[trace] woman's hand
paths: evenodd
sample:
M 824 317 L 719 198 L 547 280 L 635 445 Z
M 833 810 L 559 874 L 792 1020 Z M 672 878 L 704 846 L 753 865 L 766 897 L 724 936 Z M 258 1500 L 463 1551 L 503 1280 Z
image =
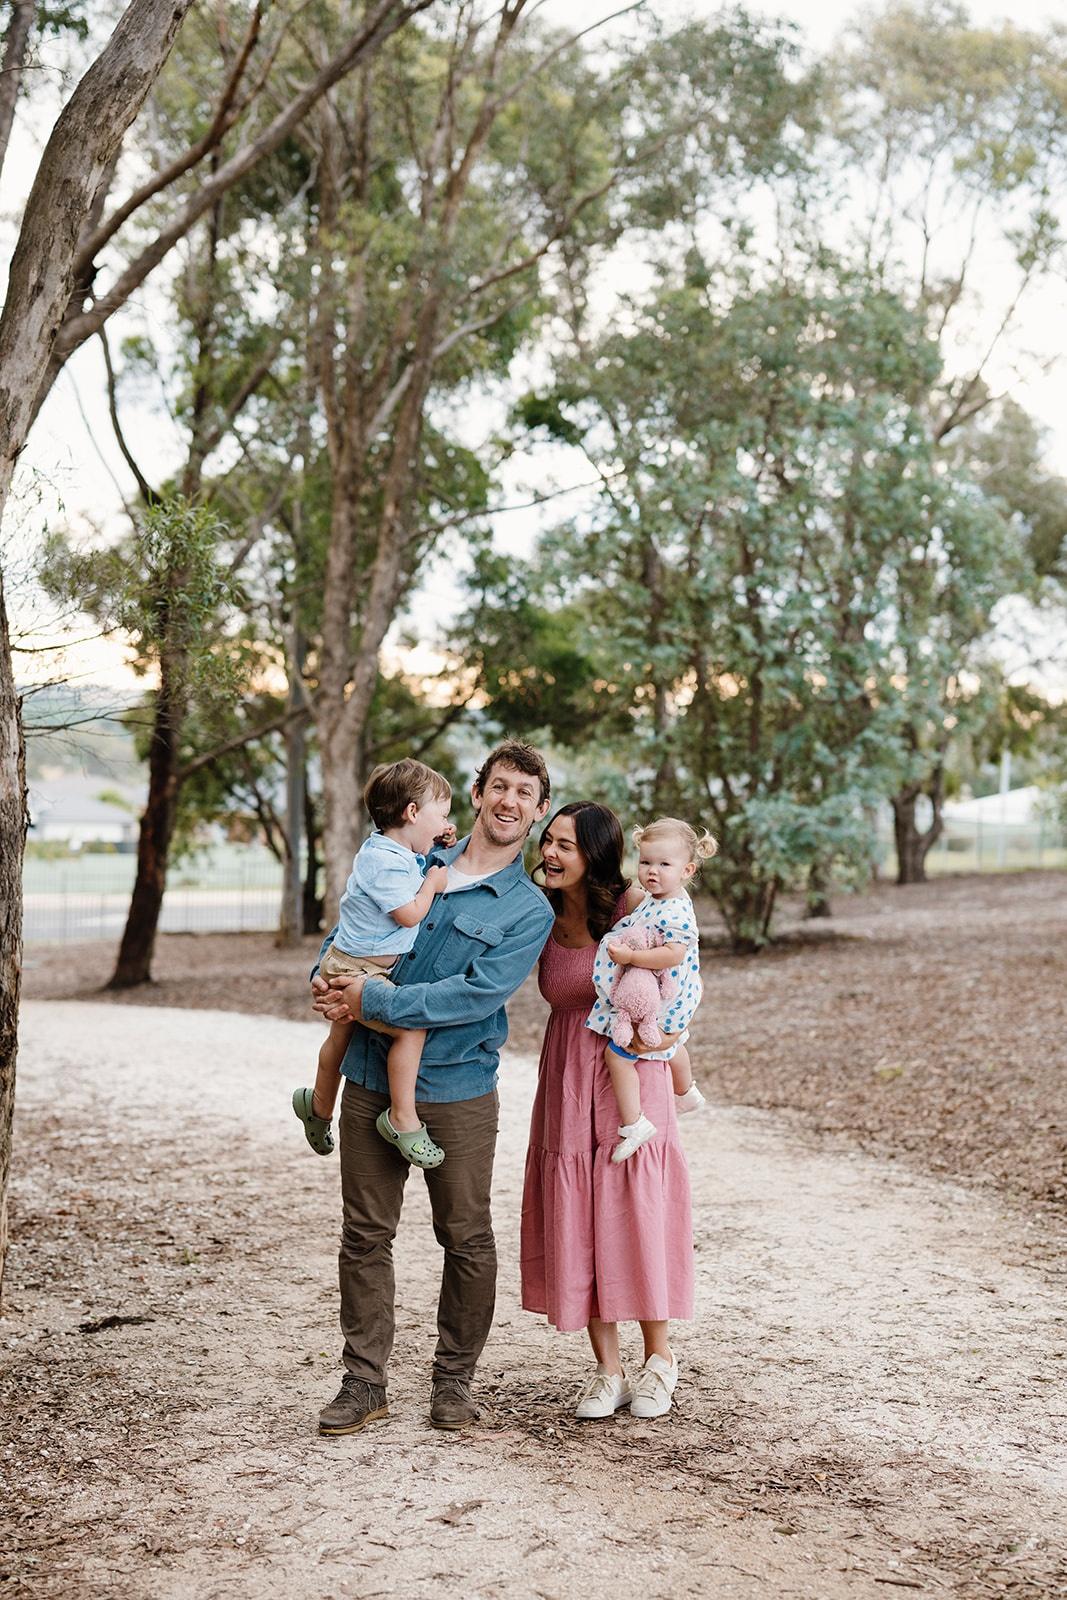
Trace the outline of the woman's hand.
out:
M 613 961 L 619 965 L 627 965 L 631 963 L 634 952 L 629 946 L 618 941 L 609 941 L 606 946 L 607 952 Z

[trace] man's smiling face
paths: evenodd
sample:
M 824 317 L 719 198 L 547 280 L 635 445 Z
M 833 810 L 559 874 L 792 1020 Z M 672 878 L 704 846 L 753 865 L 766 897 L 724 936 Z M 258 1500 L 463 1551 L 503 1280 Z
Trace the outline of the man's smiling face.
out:
M 487 842 L 498 847 L 521 846 L 534 823 L 545 816 L 549 803 L 548 798 L 542 801 L 540 781 L 537 777 L 523 772 L 502 762 L 495 764 L 486 778 L 483 790 L 472 789 L 472 800 L 476 813 L 475 827 L 480 829 Z

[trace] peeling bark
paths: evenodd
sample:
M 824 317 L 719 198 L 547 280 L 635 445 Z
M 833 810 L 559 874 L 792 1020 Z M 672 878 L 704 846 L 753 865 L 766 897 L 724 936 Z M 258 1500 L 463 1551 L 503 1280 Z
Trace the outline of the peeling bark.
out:
M 0 322 L 0 519 L 9 495 L 15 463 L 25 443 L 34 414 L 34 407 L 73 288 L 77 246 L 125 135 L 167 57 L 192 0 L 133 0 L 102 52 L 83 77 L 57 121 L 41 159 L 11 263 L 7 294 Z M 0 587 L 0 886 L 3 892 L 0 920 L 0 1276 L 6 1239 L 6 1191 L 16 1060 L 16 1032 L 20 987 L 22 898 L 21 871 L 26 822 L 24 763 L 20 710 L 14 686 L 6 613 Z

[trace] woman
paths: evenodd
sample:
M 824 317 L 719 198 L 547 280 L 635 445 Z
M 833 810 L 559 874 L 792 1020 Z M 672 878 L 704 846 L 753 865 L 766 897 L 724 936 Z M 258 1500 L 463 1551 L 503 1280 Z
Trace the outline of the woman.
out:
M 659 1132 L 624 1164 L 609 1160 L 617 1138 L 618 1112 L 600 1038 L 584 1025 L 594 1001 L 593 966 L 598 942 L 610 926 L 644 898 L 622 875 L 623 834 L 615 813 L 593 802 L 575 802 L 556 811 L 541 838 L 543 876 L 556 919 L 540 961 L 539 986 L 551 1009 L 542 1048 L 526 1169 L 521 1236 L 522 1303 L 525 1309 L 544 1314 L 561 1332 L 587 1328 L 597 1367 L 579 1396 L 575 1414 L 581 1418 L 607 1417 L 626 1404 L 636 1416 L 653 1417 L 669 1411 L 679 1368 L 668 1341 L 668 1319 L 692 1316 L 693 1258 L 689 1178 L 678 1135 L 669 1062 L 641 1064 L 642 1103 Z M 638 1320 L 644 1341 L 644 1365 L 631 1385 L 621 1362 L 618 1321 Z

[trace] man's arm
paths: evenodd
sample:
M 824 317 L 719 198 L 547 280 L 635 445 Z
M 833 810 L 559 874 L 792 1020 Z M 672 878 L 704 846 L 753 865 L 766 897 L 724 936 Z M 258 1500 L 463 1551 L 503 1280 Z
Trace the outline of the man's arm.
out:
M 486 1019 L 499 1009 L 526 978 L 542 950 L 553 921 L 552 909 L 546 905 L 542 916 L 534 913 L 496 946 L 487 947 L 475 960 L 471 974 L 460 973 L 435 981 L 392 986 L 369 979 L 362 988 L 362 1013 L 365 1018 L 407 1029 L 432 1028 Z

